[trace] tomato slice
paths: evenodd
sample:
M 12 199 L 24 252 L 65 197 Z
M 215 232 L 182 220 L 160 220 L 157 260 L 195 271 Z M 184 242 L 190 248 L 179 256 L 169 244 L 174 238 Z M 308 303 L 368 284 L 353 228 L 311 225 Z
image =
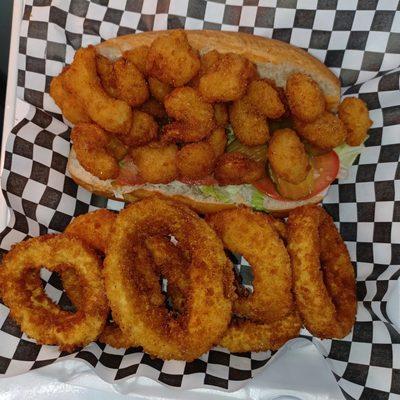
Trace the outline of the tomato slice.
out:
M 116 184 L 121 185 L 130 185 L 141 184 L 145 182 L 139 177 L 138 169 L 133 160 L 128 154 L 119 163 L 120 167 L 119 174 L 115 181 Z
M 338 156 L 335 151 L 329 151 L 331 152 L 321 155 L 312 157 L 312 161 L 314 168 L 314 191 L 303 199 L 311 198 L 324 190 L 335 180 L 338 174 L 340 163 Z M 259 191 L 269 196 L 278 200 L 292 201 L 282 197 L 278 192 L 273 182 L 269 176 L 252 184 L 259 190 Z

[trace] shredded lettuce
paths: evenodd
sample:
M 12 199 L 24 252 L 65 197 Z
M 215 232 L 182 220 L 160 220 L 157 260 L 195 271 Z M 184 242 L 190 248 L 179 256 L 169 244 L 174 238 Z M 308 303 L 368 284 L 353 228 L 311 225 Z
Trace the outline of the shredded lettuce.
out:
M 229 197 L 217 186 L 207 185 L 201 185 L 203 186 L 199 186 L 200 191 L 205 195 L 217 200 L 225 203 L 229 203 L 230 201 Z
M 225 129 L 227 136 L 227 146 L 235 140 L 235 136 L 232 128 L 231 125 L 228 125 Z
M 252 193 L 251 204 L 253 208 L 259 211 L 266 211 L 265 207 L 264 206 L 264 202 L 265 196 L 259 191 L 255 188 L 254 188 Z
M 358 155 L 362 153 L 363 149 L 365 148 L 364 144 L 357 146 L 350 146 L 345 143 L 334 149 L 338 156 L 340 161 L 340 169 L 338 178 L 346 178 L 348 175 L 350 169 Z

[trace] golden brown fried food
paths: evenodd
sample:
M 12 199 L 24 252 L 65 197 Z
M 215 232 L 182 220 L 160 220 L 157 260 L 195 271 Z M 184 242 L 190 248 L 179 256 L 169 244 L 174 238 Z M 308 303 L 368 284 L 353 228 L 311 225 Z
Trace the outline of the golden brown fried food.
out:
M 214 173 L 216 180 L 222 185 L 238 185 L 246 183 L 251 183 L 265 177 L 265 166 L 263 163 L 252 160 L 243 154 L 236 152 L 225 153 L 218 158 Z
M 178 121 L 165 126 L 163 132 L 163 140 L 168 141 L 176 141 L 186 143 L 200 141 L 209 135 L 215 124 L 214 117 L 214 110 L 212 105 L 204 101 L 197 90 L 189 87 L 182 87 L 173 90 L 166 98 L 164 104 L 168 115 Z
M 249 61 L 245 58 L 237 54 L 231 53 L 226 53 L 219 60 L 212 65 L 208 72 L 205 73 L 200 79 L 199 86 L 199 90 L 202 96 L 209 102 L 224 102 L 236 100 L 243 96 L 246 91 L 248 82 L 252 72 Z
M 148 100 L 143 104 L 139 107 L 139 110 L 151 115 L 156 119 L 158 120 L 162 119 L 167 118 L 167 114 L 165 109 L 162 103 L 153 98 L 151 98 Z
M 304 146 L 294 130 L 286 128 L 275 131 L 269 143 L 267 154 L 270 165 L 276 176 L 280 177 L 290 183 L 297 184 L 303 181 L 306 177 L 311 167 L 309 159 L 305 151 Z
M 276 350 L 283 346 L 289 340 L 298 336 L 302 325 L 301 320 L 297 312 L 294 312 L 279 320 L 269 323 L 257 323 L 249 320 L 245 320 L 234 318 L 231 322 L 228 328 L 220 342 L 219 345 L 226 348 L 232 352 L 242 352 L 257 351 Z
M 220 60 L 222 56 L 219 52 L 214 49 L 206 53 L 201 56 L 201 65 L 200 72 L 202 75 L 210 70 L 213 65 Z
M 215 165 L 216 156 L 212 147 L 208 142 L 198 142 L 185 145 L 179 151 L 177 155 L 176 162 L 177 167 L 180 177 L 194 180 L 204 178 L 212 173 Z
M 256 113 L 245 97 L 244 98 L 235 101 L 231 106 L 229 115 L 232 128 L 237 139 L 242 143 L 249 146 L 253 146 L 265 144 L 269 138 L 269 127 L 266 118 Z
M 142 74 L 144 76 L 148 75 L 147 74 L 146 65 L 146 61 L 148 53 L 149 47 L 144 45 L 143 46 L 139 46 L 129 50 L 123 52 L 123 58 L 133 63 L 138 69 Z
M 212 132 L 208 138 L 206 139 L 207 143 L 209 143 L 213 150 L 216 158 L 217 158 L 223 154 L 225 150 L 227 143 L 227 136 L 224 128 L 217 128 L 212 131 Z
M 162 103 L 164 102 L 166 96 L 173 90 L 172 86 L 159 80 L 158 79 L 153 77 L 149 77 L 148 81 L 151 95 L 157 100 Z
M 307 329 L 313 334 L 321 338 L 343 338 L 349 333 L 354 325 L 357 305 L 355 276 L 348 251 L 332 219 L 320 206 L 304 206 L 295 209 L 289 214 L 288 223 L 288 249 L 292 262 L 294 282 L 294 293 L 299 312 Z
M 127 102 L 133 107 L 143 104 L 149 97 L 149 89 L 146 81 L 141 73 L 134 63 L 133 63 L 121 58 L 114 63 L 113 66 L 115 74 L 118 91 L 118 98 Z
M 198 54 L 189 44 L 184 30 L 176 30 L 168 33 L 168 34 L 157 37 L 152 43 L 147 56 L 146 67 L 148 75 L 156 78 L 163 82 L 171 85 L 175 87 L 183 86 L 193 78 L 198 72 L 200 68 L 200 59 Z
M 104 265 L 104 275 L 106 292 L 109 299 L 114 318 L 125 334 L 139 339 L 139 343 L 148 354 L 164 359 L 193 360 L 205 352 L 222 337 L 230 321 L 232 307 L 231 300 L 226 294 L 225 279 L 227 260 L 220 240 L 206 222 L 188 208 L 176 203 L 152 197 L 130 205 L 120 212 L 114 225 L 113 236 L 108 249 Z M 142 267 L 132 256 L 132 239 L 142 240 L 147 236 L 153 236 L 158 234 L 174 236 L 177 240 L 190 255 L 190 262 L 188 269 L 190 280 L 190 296 L 188 296 L 188 311 L 175 318 L 166 308 L 153 305 L 150 300 L 148 291 L 143 288 L 140 278 Z M 153 274 L 157 280 L 159 274 Z M 128 273 L 126 265 L 130 266 Z
M 117 138 L 113 136 L 111 136 L 109 141 L 107 145 L 106 146 L 106 150 L 115 158 L 119 161 L 123 159 L 128 152 L 128 147 L 124 144 Z
M 359 146 L 366 140 L 368 129 L 372 126 L 372 121 L 369 117 L 369 113 L 366 104 L 360 99 L 353 97 L 346 97 L 339 106 L 338 113 L 339 118 L 344 124 L 347 130 L 346 143 L 351 146 Z
M 135 163 L 138 168 L 140 177 L 142 178 L 144 182 L 155 183 L 167 183 L 173 181 L 177 176 L 176 158 L 178 151 L 178 147 L 174 144 L 163 144 L 155 142 L 144 146 L 132 149 L 131 151 L 131 155 Z
M 214 117 L 217 125 L 224 128 L 229 122 L 229 117 L 228 108 L 226 104 L 224 103 L 215 103 L 214 106 Z
M 301 73 L 295 73 L 290 75 L 286 83 L 286 87 L 285 91 L 291 112 L 297 118 L 305 122 L 311 122 L 315 120 L 324 112 L 326 105 L 323 93 L 316 82 L 312 80 L 309 76 Z
M 73 128 L 71 134 L 71 138 L 73 142 L 73 147 L 76 153 L 77 158 L 83 168 L 100 179 L 104 180 L 109 179 L 114 179 L 118 176 L 119 168 L 117 160 L 107 148 L 110 139 L 103 129 L 101 129 L 98 125 L 90 123 L 80 123 Z
M 65 73 L 64 80 L 65 87 L 82 103 L 90 118 L 104 129 L 113 133 L 127 133 L 130 129 L 132 114 L 129 104 L 121 100 L 112 98 L 104 90 L 97 75 L 96 68 L 96 50 L 92 45 L 87 48 L 80 48 L 76 53 L 73 62 Z
M 84 346 L 97 339 L 105 324 L 108 313 L 108 302 L 106 297 L 100 269 L 100 262 L 96 254 L 79 239 L 62 235 L 46 235 L 30 239 L 13 246 L 10 252 L 4 256 L 0 271 L 1 293 L 2 299 L 9 308 L 12 317 L 26 334 L 35 339 L 41 344 L 58 345 L 61 350 L 72 352 L 76 348 Z M 24 275 L 38 271 L 44 266 L 51 271 L 61 272 L 67 269 L 73 269 L 85 290 L 83 307 L 74 313 L 61 310 L 58 306 L 50 301 L 40 301 L 45 295 L 39 279 L 35 281 L 40 285 L 34 289 L 28 285 L 30 281 L 25 283 Z
M 305 179 L 298 184 L 294 184 L 283 179 L 276 175 L 274 178 L 277 190 L 281 196 L 287 199 L 292 200 L 296 200 L 303 199 L 310 195 L 314 190 L 315 185 L 314 174 L 314 169 L 312 165 Z
M 91 122 L 91 120 L 83 105 L 79 101 L 79 100 L 64 88 L 63 83 L 63 72 L 60 76 L 55 77 L 51 80 L 50 89 L 50 94 L 66 119 L 70 121 L 72 124 L 76 124 L 80 122 Z
M 328 112 L 325 112 L 314 121 L 310 123 L 306 123 L 296 119 L 294 121 L 294 127 L 298 134 L 313 145 L 323 149 L 330 150 L 344 142 L 346 137 L 346 129 L 344 123 L 336 116 Z
M 254 321 L 263 322 L 273 322 L 281 319 L 291 312 L 293 305 L 291 290 L 292 284 L 292 276 L 289 256 L 283 242 L 274 228 L 262 213 L 255 212 L 245 207 L 222 211 L 208 216 L 206 220 L 217 233 L 226 248 L 235 253 L 240 254 L 251 264 L 254 277 L 253 282 L 253 293 L 241 296 L 233 302 L 233 313 L 239 316 L 248 318 Z
M 139 110 L 133 110 L 133 119 L 131 128 L 128 134 L 120 137 L 125 144 L 129 146 L 140 146 L 155 140 L 157 139 L 158 129 L 158 124 L 151 115 Z
M 285 108 L 282 102 L 278 92 L 267 80 L 255 80 L 250 83 L 246 94 L 246 98 L 251 105 L 257 112 L 265 117 L 275 119 L 280 118 L 285 112 Z
M 100 79 L 102 86 L 109 96 L 116 98 L 118 98 L 118 90 L 115 72 L 113 66 L 113 62 L 106 57 L 100 54 L 96 54 L 96 67 L 97 73 Z

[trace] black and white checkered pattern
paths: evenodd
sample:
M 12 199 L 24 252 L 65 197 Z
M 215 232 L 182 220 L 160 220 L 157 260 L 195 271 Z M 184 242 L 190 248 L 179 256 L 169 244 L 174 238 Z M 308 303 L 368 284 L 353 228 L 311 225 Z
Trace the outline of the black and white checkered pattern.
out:
M 57 75 L 66 63 L 70 63 L 77 48 L 119 35 L 146 30 L 171 28 L 240 30 L 283 40 L 304 48 L 326 63 L 343 80 L 343 95 L 358 96 L 367 102 L 374 123 L 365 149 L 350 171 L 349 176 L 332 185 L 324 205 L 336 221 L 348 247 L 357 272 L 359 305 L 356 324 L 352 333 L 343 340 L 320 340 L 302 332 L 313 341 L 325 356 L 346 399 L 394 399 L 400 396 L 400 335 L 389 319 L 387 307 L 388 297 L 395 291 L 400 271 L 400 187 L 399 183 L 400 123 L 400 21 L 399 2 L 391 0 L 228 0 L 214 1 L 162 0 L 157 1 L 111 0 L 28 0 L 21 26 L 17 95 L 33 105 L 28 116 L 14 128 L 8 141 L 2 187 L 12 215 L 9 227 L 0 234 L 0 251 L 7 251 L 12 243 L 50 231 L 62 231 L 73 217 L 99 207 L 118 210 L 124 205 L 91 194 L 74 184 L 65 171 L 70 145 L 68 127 L 52 115 L 59 117 L 59 111 L 48 94 L 51 77 Z M 185 388 L 204 386 L 233 390 L 239 388 L 269 360 L 271 353 L 231 354 L 224 349 L 215 348 L 193 363 L 167 362 L 151 358 L 138 349 L 118 350 L 99 344 L 93 344 L 73 355 L 60 354 L 54 347 L 37 345 L 23 334 L 8 316 L 8 309 L 0 303 L 0 374 L 11 375 L 49 364 L 61 358 L 74 357 L 83 359 L 92 365 L 99 376 L 111 382 L 135 375 L 144 375 L 169 385 Z M 62 304 L 67 305 L 59 279 L 44 270 L 43 278 L 47 293 Z M 242 270 L 249 272 L 242 259 Z

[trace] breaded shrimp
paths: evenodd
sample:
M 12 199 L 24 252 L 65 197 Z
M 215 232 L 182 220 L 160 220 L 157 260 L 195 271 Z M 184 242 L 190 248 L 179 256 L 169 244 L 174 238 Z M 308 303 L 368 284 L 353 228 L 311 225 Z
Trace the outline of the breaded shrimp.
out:
M 153 77 L 149 77 L 148 80 L 151 95 L 157 100 L 162 103 L 164 102 L 165 98 L 173 89 L 173 87 L 167 83 L 165 83 Z
M 171 85 L 175 87 L 183 86 L 193 78 L 198 73 L 200 66 L 200 59 L 198 53 L 189 44 L 184 30 L 176 30 L 160 36 L 155 39 L 151 45 L 147 56 L 146 67 L 148 75 L 156 78 L 163 82 Z
M 142 74 L 144 76 L 148 75 L 147 74 L 146 65 L 146 61 L 149 49 L 149 47 L 144 45 L 142 46 L 136 47 L 130 50 L 125 51 L 123 54 L 123 58 L 133 63 L 138 69 Z
M 179 151 L 177 155 L 176 162 L 178 170 L 180 176 L 189 179 L 201 179 L 211 174 L 214 168 L 216 158 L 213 149 L 209 143 L 205 142 L 198 142 L 185 145 Z
M 140 146 L 155 140 L 157 138 L 158 130 L 158 124 L 151 115 L 139 110 L 133 110 L 133 119 L 131 128 L 128 134 L 120 137 L 120 138 L 126 145 L 131 146 Z
M 231 124 L 236 138 L 242 143 L 249 146 L 253 146 L 265 144 L 269 138 L 269 127 L 266 118 L 255 112 L 253 108 L 249 103 L 246 98 L 243 98 L 235 101 L 231 106 L 229 115 Z
M 230 153 L 225 153 L 218 158 L 214 173 L 215 177 L 221 185 L 237 185 L 254 182 L 265 177 L 265 167 L 263 163 L 252 160 L 243 154 L 238 152 L 234 152 Z
M 228 109 L 227 105 L 224 103 L 215 103 L 214 106 L 214 115 L 217 126 L 224 127 L 229 123 L 229 118 Z
M 163 144 L 156 142 L 140 147 L 131 150 L 131 155 L 135 163 L 138 168 L 140 177 L 146 182 L 153 183 L 168 183 L 172 181 L 177 177 L 176 158 L 178 151 L 178 147 L 174 144 Z
M 310 163 L 303 144 L 300 140 L 295 131 L 291 129 L 281 129 L 274 132 L 270 141 L 267 152 L 268 160 L 275 174 L 281 178 L 293 184 L 297 184 L 303 181 L 306 177 L 311 167 Z
M 224 128 L 219 127 L 219 128 L 214 129 L 208 138 L 206 139 L 207 143 L 209 143 L 213 150 L 215 155 L 217 158 L 223 154 L 225 150 L 227 143 L 227 136 Z
M 346 97 L 339 106 L 338 113 L 339 118 L 344 124 L 347 130 L 346 143 L 351 146 L 360 146 L 366 139 L 368 130 L 372 124 L 366 104 L 360 99 L 353 97 Z
M 298 119 L 305 122 L 311 122 L 315 120 L 324 112 L 326 105 L 324 96 L 320 88 L 316 82 L 307 75 L 300 73 L 295 73 L 290 75 L 286 83 L 286 87 L 285 91 L 291 112 Z
M 72 129 L 71 138 L 73 142 L 73 146 L 78 160 L 84 169 L 102 180 L 115 179 L 119 173 L 119 168 L 117 159 L 112 155 L 110 151 L 106 148 L 110 140 L 104 130 L 97 125 L 92 123 L 79 123 Z

